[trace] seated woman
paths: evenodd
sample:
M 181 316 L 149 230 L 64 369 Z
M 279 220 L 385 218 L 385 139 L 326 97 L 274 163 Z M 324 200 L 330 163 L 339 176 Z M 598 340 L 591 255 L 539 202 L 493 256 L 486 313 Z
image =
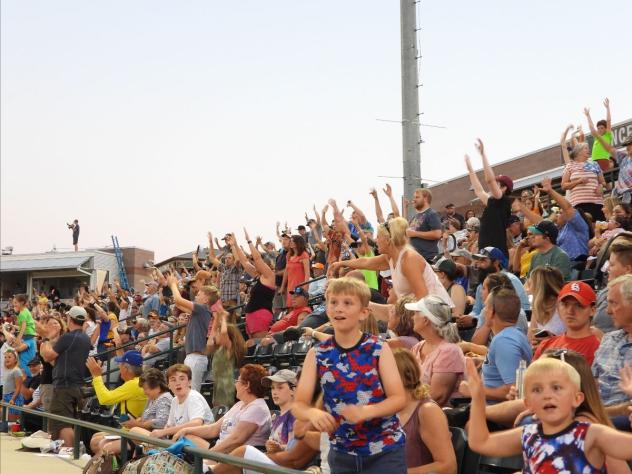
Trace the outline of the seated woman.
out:
M 393 353 L 406 393 L 406 407 L 397 414 L 401 424 L 406 434 L 406 457 L 408 472 L 430 472 L 444 474 L 455 474 L 457 470 L 457 463 L 446 416 L 441 408 L 430 398 L 428 388 L 420 379 L 421 375 L 418 362 L 409 351 L 402 349 L 395 349 Z
M 242 446 L 232 451 L 231 455 L 249 460 L 261 462 L 267 464 L 297 469 L 302 469 L 312 460 L 317 451 L 304 444 L 307 443 L 294 438 L 293 434 L 295 419 L 290 410 L 293 400 L 297 377 L 293 371 L 283 369 L 271 376 L 263 378 L 263 386 L 270 387 L 273 401 L 280 408 L 280 414 L 273 419 L 270 437 L 265 444 L 266 452 L 264 453 L 249 445 Z M 237 467 L 225 464 L 220 464 L 212 468 L 214 474 L 239 474 L 243 471 Z M 246 469 L 244 473 L 254 472 Z
M 441 406 L 446 406 L 453 393 L 457 391 L 458 385 L 463 376 L 465 369 L 465 360 L 461 348 L 456 344 L 459 340 L 456 324 L 451 322 L 452 318 L 450 307 L 437 296 L 428 296 L 415 303 L 406 304 L 405 308 L 415 312 L 414 319 L 414 331 L 424 339 L 413 347 L 412 351 L 421 365 L 421 378 L 423 383 L 429 386 L 431 398 Z
M 213 422 L 213 416 L 210 407 L 202 395 L 191 388 L 191 380 L 192 376 L 191 369 L 187 366 L 183 364 L 175 364 L 167 369 L 166 375 L 169 388 L 175 396 L 171 402 L 169 414 L 166 424 L 163 428 L 148 428 L 137 426 L 132 428 L 131 431 L 137 433 L 158 438 L 168 438 L 179 432 L 184 428 L 201 426 Z
M 265 389 L 262 384 L 262 380 L 267 374 L 266 369 L 259 364 L 246 364 L 239 370 L 239 378 L 235 381 L 237 402 L 223 417 L 211 424 L 202 426 L 189 426 L 183 427 L 174 435 L 174 441 L 184 436 L 203 449 L 210 447 L 209 439 L 219 438 L 217 442 L 210 450 L 215 452 L 228 453 L 243 445 L 264 446 L 270 434 L 271 426 L 271 415 L 268 407 L 264 399 Z
M 135 418 L 130 416 L 128 420 L 121 423 L 123 427 L 129 429 L 137 427 L 148 430 L 164 428 L 167 422 L 173 397 L 169 391 L 165 376 L 160 370 L 153 368 L 149 368 L 142 373 L 139 380 L 139 384 L 147 397 L 148 402 L 140 418 Z M 95 455 L 106 453 L 118 454 L 121 450 L 121 441 L 117 440 L 107 441 L 103 435 L 98 440 L 95 434 L 91 441 L 91 448 Z M 134 451 L 130 447 L 130 452 Z
M 464 287 L 455 282 L 456 278 L 462 275 L 458 266 L 453 260 L 443 259 L 434 268 L 436 273 L 441 283 L 448 293 L 454 305 L 452 312 L 453 316 L 458 317 L 462 316 L 464 314 L 467 303 L 467 297 Z
M 564 285 L 564 278 L 560 270 L 554 267 L 545 266 L 535 268 L 531 273 L 528 283 L 529 289 L 533 297 L 532 306 L 532 314 L 527 335 L 530 342 L 535 349 L 541 341 L 549 337 L 561 335 L 565 332 L 566 327 L 557 309 L 557 300 L 558 294 Z
M 402 348 L 410 349 L 418 343 L 420 338 L 414 331 L 414 322 L 413 318 L 414 312 L 404 308 L 406 304 L 415 302 L 416 298 L 412 295 L 408 295 L 399 298 L 390 313 L 387 325 L 389 332 L 392 336 L 388 341 L 391 348 L 404 347 Z

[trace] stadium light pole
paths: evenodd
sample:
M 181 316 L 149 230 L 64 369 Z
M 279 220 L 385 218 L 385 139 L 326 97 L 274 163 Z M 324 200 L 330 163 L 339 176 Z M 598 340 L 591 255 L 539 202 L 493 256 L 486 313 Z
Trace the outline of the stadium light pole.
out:
M 417 62 L 418 58 L 416 4 L 418 0 L 400 0 L 401 44 L 401 85 L 402 107 L 402 141 L 403 163 L 404 197 L 411 202 L 414 191 L 421 186 L 420 167 L 420 147 L 419 116 L 418 75 Z

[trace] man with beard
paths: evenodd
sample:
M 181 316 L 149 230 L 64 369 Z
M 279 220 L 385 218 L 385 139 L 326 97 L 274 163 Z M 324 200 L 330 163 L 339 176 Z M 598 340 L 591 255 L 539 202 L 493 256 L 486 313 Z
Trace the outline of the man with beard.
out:
M 483 308 L 484 304 L 482 292 L 482 286 L 485 279 L 489 274 L 500 272 L 508 277 L 521 302 L 521 309 L 517 323 L 518 327 L 526 333 L 528 325 L 526 317 L 526 311 L 530 310 L 530 305 L 526 292 L 522 283 L 517 276 L 505 270 L 507 263 L 507 258 L 500 249 L 493 247 L 485 247 L 480 250 L 478 254 L 473 254 L 474 265 L 478 272 L 479 277 L 477 286 L 474 306 L 470 314 L 462 316 L 458 322 L 459 327 L 471 327 L 476 319 L 476 324 L 477 330 L 482 329 L 485 321 Z

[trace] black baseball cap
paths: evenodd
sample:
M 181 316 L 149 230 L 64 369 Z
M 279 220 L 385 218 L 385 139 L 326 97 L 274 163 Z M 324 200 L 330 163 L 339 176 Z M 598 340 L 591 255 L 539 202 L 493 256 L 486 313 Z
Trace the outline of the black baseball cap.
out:
M 549 238 L 552 243 L 555 244 L 558 236 L 558 229 L 556 225 L 551 221 L 547 220 L 543 220 L 535 225 L 529 226 L 529 230 L 532 234 L 539 235 L 543 235 Z

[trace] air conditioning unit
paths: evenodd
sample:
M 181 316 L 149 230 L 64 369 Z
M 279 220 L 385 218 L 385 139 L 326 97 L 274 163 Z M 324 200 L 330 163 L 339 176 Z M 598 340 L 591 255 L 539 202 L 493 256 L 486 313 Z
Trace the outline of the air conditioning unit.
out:
M 12 255 L 13 251 L 13 246 L 8 246 L 4 248 L 2 248 L 1 253 L 1 255 Z

